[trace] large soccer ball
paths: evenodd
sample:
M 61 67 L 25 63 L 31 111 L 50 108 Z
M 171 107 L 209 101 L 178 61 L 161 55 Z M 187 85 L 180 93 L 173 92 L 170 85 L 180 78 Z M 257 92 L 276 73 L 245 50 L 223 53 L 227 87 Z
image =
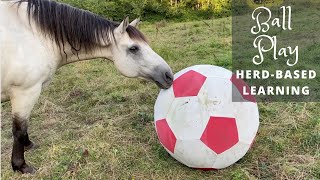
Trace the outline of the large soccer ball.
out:
M 155 104 L 155 110 L 154 114 L 156 131 L 159 139 L 161 143 L 168 153 L 180 162 L 192 168 L 209 169 L 220 169 L 231 165 L 243 157 L 249 149 L 255 138 L 259 124 L 259 114 L 257 104 L 253 96 L 240 94 L 238 89 L 246 85 L 244 81 L 236 79 L 235 75 L 230 71 L 220 67 L 209 65 L 197 65 L 185 69 L 175 74 L 173 86 L 167 90 L 161 90 Z M 232 92 L 238 101 L 243 102 L 232 102 Z

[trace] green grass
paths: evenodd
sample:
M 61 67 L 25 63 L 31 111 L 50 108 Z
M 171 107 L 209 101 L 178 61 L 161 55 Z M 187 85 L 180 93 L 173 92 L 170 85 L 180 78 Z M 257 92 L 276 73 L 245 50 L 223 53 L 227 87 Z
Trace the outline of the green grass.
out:
M 205 172 L 188 168 L 170 157 L 159 143 L 153 124 L 153 107 L 159 90 L 154 84 L 141 80 L 125 78 L 119 74 L 111 63 L 100 60 L 72 64 L 61 68 L 57 73 L 49 88 L 44 91 L 32 114 L 29 129 L 30 138 L 35 142 L 40 145 L 39 149 L 26 153 L 27 162 L 39 169 L 35 175 L 22 175 L 11 170 L 10 161 L 12 140 L 11 133 L 10 103 L 2 104 L 1 143 L 1 159 L 2 179 L 172 179 L 290 179 L 320 179 L 320 108 L 319 103 L 259 103 L 261 125 L 254 145 L 244 158 L 232 166 L 222 170 Z M 141 30 L 149 37 L 152 47 L 168 62 L 175 72 L 192 65 L 199 64 L 213 64 L 231 69 L 231 18 L 223 18 L 204 22 L 200 21 L 184 23 L 167 23 L 157 34 L 155 26 L 151 24 L 141 26 Z

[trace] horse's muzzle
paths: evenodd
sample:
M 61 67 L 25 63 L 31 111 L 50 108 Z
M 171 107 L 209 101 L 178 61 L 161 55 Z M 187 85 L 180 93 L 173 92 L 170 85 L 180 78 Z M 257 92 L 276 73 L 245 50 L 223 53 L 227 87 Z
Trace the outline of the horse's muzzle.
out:
M 157 75 L 158 76 L 153 77 L 153 81 L 157 84 L 158 87 L 162 89 L 166 89 L 170 88 L 173 82 L 174 76 L 173 78 L 173 74 L 171 70 L 167 71 L 163 71 Z

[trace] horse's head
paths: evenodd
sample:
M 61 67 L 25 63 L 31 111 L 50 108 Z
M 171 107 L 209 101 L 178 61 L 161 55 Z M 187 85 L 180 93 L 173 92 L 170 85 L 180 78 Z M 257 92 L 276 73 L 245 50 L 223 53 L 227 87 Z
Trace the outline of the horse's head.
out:
M 158 54 L 154 52 L 145 40 L 141 32 L 134 27 L 139 23 L 139 19 L 135 20 L 129 24 L 129 20 L 127 17 L 119 26 L 114 29 L 114 33 L 115 43 L 112 43 L 111 48 L 114 63 L 116 67 L 124 76 L 131 77 L 137 77 L 153 81 L 157 84 L 160 88 L 165 89 L 169 88 L 172 84 L 173 80 L 173 74 L 171 69 L 167 63 Z

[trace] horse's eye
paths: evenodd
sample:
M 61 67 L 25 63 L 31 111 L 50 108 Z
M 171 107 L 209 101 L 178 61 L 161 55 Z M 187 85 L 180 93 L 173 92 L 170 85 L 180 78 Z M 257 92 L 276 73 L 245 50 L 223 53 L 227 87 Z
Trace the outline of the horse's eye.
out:
M 129 48 L 129 51 L 132 53 L 137 53 L 139 51 L 139 47 L 137 46 L 133 46 Z

